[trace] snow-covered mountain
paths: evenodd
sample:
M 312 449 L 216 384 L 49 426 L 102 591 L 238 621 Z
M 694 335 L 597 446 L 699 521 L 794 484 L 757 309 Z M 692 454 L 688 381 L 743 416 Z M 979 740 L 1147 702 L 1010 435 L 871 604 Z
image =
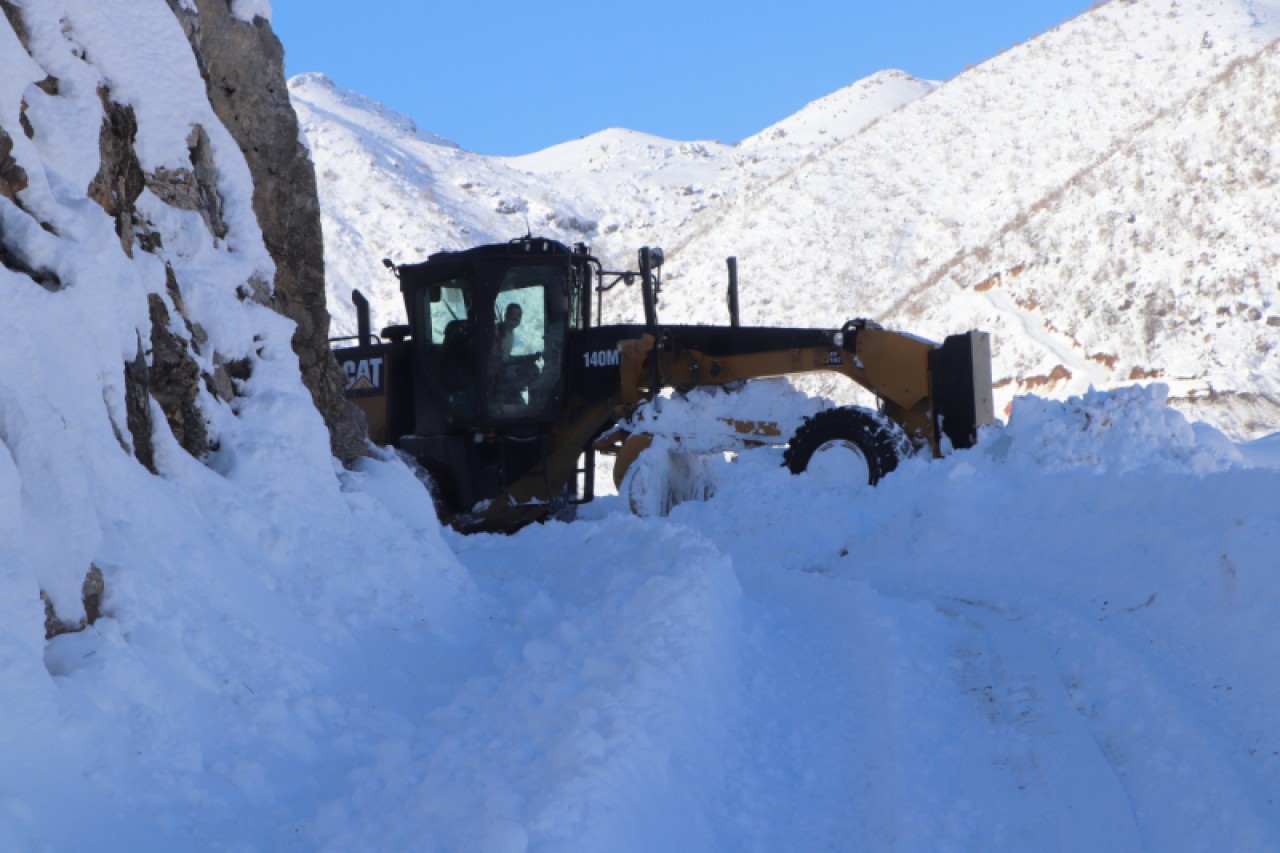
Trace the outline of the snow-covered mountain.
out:
M 353 287 L 374 291 L 380 316 L 398 316 L 398 295 L 376 262 L 534 232 L 589 244 L 610 262 L 625 263 L 638 245 L 664 245 L 668 259 L 663 316 L 674 321 L 723 322 L 723 258 L 736 255 L 742 270 L 744 319 L 769 325 L 835 325 L 858 315 L 933 337 L 976 326 L 993 332 L 1000 406 L 1023 391 L 1059 395 L 1159 378 L 1173 386 L 1175 402 L 1241 436 L 1261 434 L 1280 420 L 1280 363 L 1271 342 L 1280 332 L 1280 300 L 1274 270 L 1280 242 L 1272 151 L 1280 93 L 1272 85 L 1280 14 L 1275 3 L 1247 0 L 1110 2 L 937 86 L 888 71 L 851 86 L 733 147 L 711 142 L 672 142 L 615 129 L 519 158 L 483 158 L 421 134 L 317 77 L 296 78 L 290 86 L 319 170 L 336 324 L 349 327 L 349 309 L 339 307 Z M 638 317 L 638 300 L 613 300 L 607 319 Z M 841 387 L 829 381 L 811 386 L 841 398 Z
M 383 325 L 403 316 L 397 285 L 380 264 L 383 257 L 406 262 L 438 250 L 506 240 L 532 231 L 571 243 L 587 241 L 607 263 L 632 264 L 639 245 L 657 244 L 701 220 L 705 212 L 723 209 L 861 130 L 885 113 L 929 91 L 933 85 L 896 72 L 884 72 L 820 100 L 799 113 L 734 146 L 708 141 L 682 143 L 615 128 L 522 157 L 492 158 L 467 152 L 364 97 L 340 89 L 321 74 L 305 74 L 290 80 L 290 91 L 317 168 L 325 227 L 330 309 L 337 329 L 355 328 L 349 292 L 358 287 L 369 297 Z
M 935 460 L 909 458 L 876 489 L 821 474 L 790 476 L 772 447 L 705 461 L 715 495 L 662 518 L 635 518 L 615 495 L 581 508 L 579 520 L 468 538 L 440 528 L 423 484 L 390 452 L 354 458 L 325 388 L 325 329 L 317 285 L 319 216 L 265 0 L 0 0 L 0 851 L 488 851 L 1157 850 L 1280 849 L 1280 632 L 1280 434 L 1242 444 L 1167 407 L 1161 384 L 1054 399 L 1015 396 L 1008 424 L 987 430 L 976 448 Z M 1210 337 L 1204 369 L 1244 385 L 1275 356 L 1252 330 L 1275 312 L 1249 288 L 1273 286 L 1272 128 L 1270 5 L 1113 3 L 992 63 L 938 88 L 894 73 L 864 81 L 735 146 L 673 143 L 613 130 L 526 158 L 480 159 L 314 77 L 294 83 L 326 187 L 330 276 L 364 288 L 381 252 L 399 258 L 536 228 L 622 257 L 679 224 L 667 311 L 717 316 L 720 240 L 755 247 L 773 268 L 742 261 L 754 316 L 808 321 L 866 296 L 874 309 L 931 329 L 969 320 L 1026 326 L 1003 358 L 1007 372 L 1052 351 L 1077 379 L 1084 368 L 1166 370 L 1180 324 Z M 1059 108 L 1011 105 L 986 137 L 974 105 L 1007 89 L 1028 97 L 1059 74 L 1084 87 L 1094 66 L 1065 47 L 1128 44 L 1151 57 L 1200 26 L 1166 92 L 1127 94 L 1143 118 L 1120 118 L 1106 101 L 1094 127 L 1085 98 Z M 1144 315 L 1149 339 L 1074 295 L 1063 254 L 1106 296 L 1113 272 L 1147 300 L 1151 279 L 1195 275 L 1196 302 L 1182 288 Z M 823 405 L 779 381 L 732 395 L 694 393 L 665 407 L 696 435 L 746 403 L 795 416 Z M 834 279 L 808 296 L 768 282 L 812 281 L 808 263 L 845 275 L 860 263 L 850 236 L 894 261 L 851 295 Z M 1000 149 L 1035 110 L 1095 151 Z M 955 201 L 926 192 L 946 162 L 1007 186 L 944 182 Z M 1023 215 L 964 219 L 1004 195 Z M 947 113 L 985 157 L 941 135 Z M 918 213 L 918 230 L 879 234 L 905 209 Z M 883 173 L 896 145 L 916 172 Z M 1210 301 L 1221 281 L 1238 282 L 1239 301 Z M 916 289 L 882 288 L 899 265 Z M 794 222 L 788 241 L 763 239 L 779 222 Z M 1184 243 L 1210 253 L 1186 267 Z

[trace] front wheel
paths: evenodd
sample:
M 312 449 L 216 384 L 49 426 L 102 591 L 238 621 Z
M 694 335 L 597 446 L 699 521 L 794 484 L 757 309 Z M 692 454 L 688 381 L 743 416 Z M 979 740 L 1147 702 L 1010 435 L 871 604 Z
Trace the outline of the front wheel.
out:
M 902 429 L 895 423 L 879 413 L 859 407 L 843 407 L 825 410 L 807 419 L 792 437 L 782 463 L 794 474 L 810 471 L 826 478 L 875 485 L 912 452 L 912 445 Z

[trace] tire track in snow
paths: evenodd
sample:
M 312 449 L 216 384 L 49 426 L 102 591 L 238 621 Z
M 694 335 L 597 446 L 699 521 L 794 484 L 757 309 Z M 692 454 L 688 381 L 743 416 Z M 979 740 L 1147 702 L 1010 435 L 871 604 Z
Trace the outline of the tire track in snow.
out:
M 739 566 L 752 629 L 745 652 L 744 696 L 733 734 L 739 746 L 728 762 L 727 849 L 803 851 L 858 848 L 985 849 L 1139 850 L 1145 848 L 1143 833 L 1122 769 L 1113 764 L 1108 732 L 1078 704 L 1043 637 L 1027 623 L 978 604 L 880 593 L 868 585 L 822 574 Z
M 1067 684 L 1044 643 L 1022 621 L 979 605 L 948 602 L 939 605 L 941 612 L 954 617 L 978 635 L 969 650 L 963 681 L 991 704 L 996 729 L 1007 750 L 1009 764 L 1031 802 L 1023 806 L 1037 812 L 1042 830 L 1053 829 L 1053 848 L 1065 850 L 1137 850 L 1145 847 L 1128 789 L 1070 695 Z

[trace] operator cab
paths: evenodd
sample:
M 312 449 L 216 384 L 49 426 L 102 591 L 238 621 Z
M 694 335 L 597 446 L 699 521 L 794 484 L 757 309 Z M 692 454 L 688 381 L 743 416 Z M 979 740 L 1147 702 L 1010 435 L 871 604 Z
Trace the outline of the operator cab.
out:
M 511 242 L 432 254 L 424 262 L 398 265 L 385 261 L 400 281 L 409 326 L 386 328 L 377 344 L 368 331 L 367 304 L 354 293 L 361 330 L 358 345 L 334 349 L 349 378 L 348 395 L 367 413 L 372 434 L 414 458 L 430 474 L 440 514 L 460 529 L 513 529 L 523 522 L 553 517 L 594 495 L 594 440 L 610 423 L 621 391 L 619 350 L 623 340 L 640 340 L 646 326 L 593 326 L 592 293 L 601 306 L 604 293 L 618 283 L 631 284 L 636 274 L 604 270 L 583 244 L 570 247 L 553 240 L 528 236 Z M 359 382 L 375 362 L 386 365 L 383 385 L 367 391 Z M 644 249 L 642 259 L 662 259 L 659 250 Z M 646 286 L 646 306 L 653 304 L 654 287 Z
M 585 257 L 552 240 L 526 238 L 509 243 L 431 255 L 426 262 L 397 267 L 412 332 L 418 431 L 432 435 L 457 430 L 549 425 L 559 419 L 564 396 L 565 350 L 568 331 L 583 326 L 582 291 Z

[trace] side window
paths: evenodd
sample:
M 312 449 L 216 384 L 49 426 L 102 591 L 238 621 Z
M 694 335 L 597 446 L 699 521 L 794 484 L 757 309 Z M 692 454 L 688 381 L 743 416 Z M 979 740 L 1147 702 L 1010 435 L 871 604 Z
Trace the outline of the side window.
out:
M 473 324 L 470 317 L 471 283 L 464 279 L 451 279 L 423 288 L 423 315 L 429 331 L 428 346 L 423 348 L 424 368 L 438 388 L 443 389 L 449 409 L 454 417 L 470 418 L 474 416 L 476 369 L 476 354 Z
M 496 330 L 504 355 L 516 357 L 532 355 L 542 352 L 546 320 L 542 286 L 533 286 L 501 291 L 496 302 Z
M 465 297 L 468 287 L 468 281 L 454 279 L 439 285 L 437 291 L 435 287 L 428 288 L 428 314 L 430 325 L 430 338 L 433 343 L 443 342 L 447 325 L 455 321 L 466 321 L 468 315 Z M 438 300 L 434 298 L 437 292 L 439 296 Z
M 494 303 L 494 344 L 490 362 L 492 382 L 488 404 L 491 416 L 498 418 L 525 419 L 543 417 L 559 388 L 565 321 L 562 307 L 559 313 L 549 312 L 550 301 L 564 292 L 564 269 L 547 266 L 510 267 L 505 273 Z

